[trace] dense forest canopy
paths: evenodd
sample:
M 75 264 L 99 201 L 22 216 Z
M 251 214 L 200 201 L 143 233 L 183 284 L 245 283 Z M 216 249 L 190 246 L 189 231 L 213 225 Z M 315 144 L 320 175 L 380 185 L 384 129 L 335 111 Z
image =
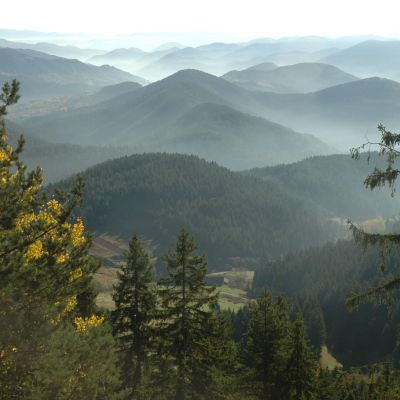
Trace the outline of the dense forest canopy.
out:
M 128 237 L 135 231 L 146 239 L 150 239 L 159 247 L 157 254 L 164 251 L 170 244 L 170 232 L 176 232 L 183 226 L 195 234 L 201 246 L 207 252 L 212 269 L 229 265 L 230 257 L 278 257 L 291 249 L 299 249 L 312 244 L 320 244 L 343 232 L 342 228 L 329 220 L 326 214 L 317 211 L 305 201 L 291 195 L 275 183 L 233 172 L 193 156 L 162 154 L 143 154 L 130 156 L 107 162 L 87 170 L 82 176 L 86 183 L 85 200 L 82 212 L 92 230 Z M 63 187 L 68 186 L 68 182 L 64 182 Z
M 384 188 L 371 192 L 364 184 L 365 177 L 371 173 L 375 167 L 384 168 L 384 160 L 375 153 L 370 154 L 363 154 L 359 162 L 355 162 L 350 155 L 336 155 L 311 157 L 296 163 L 271 167 L 252 169 L 249 174 L 277 182 L 290 192 L 314 203 L 315 207 L 322 207 L 332 212 L 335 216 L 360 222 L 364 219 L 370 219 L 378 217 L 397 217 L 399 213 L 400 200 L 397 196 L 391 197 L 390 189 Z

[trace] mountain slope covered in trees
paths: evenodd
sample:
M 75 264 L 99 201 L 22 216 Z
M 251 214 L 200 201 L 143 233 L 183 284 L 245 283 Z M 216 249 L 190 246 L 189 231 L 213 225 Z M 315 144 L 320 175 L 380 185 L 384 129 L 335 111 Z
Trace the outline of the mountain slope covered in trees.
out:
M 381 216 L 388 217 L 397 216 L 400 208 L 400 198 L 390 196 L 390 190 L 384 188 L 378 191 L 371 191 L 364 186 L 364 178 L 373 171 L 373 166 L 384 167 L 384 163 L 376 154 L 372 154 L 369 165 L 365 154 L 359 161 L 352 160 L 350 155 L 332 155 L 320 157 L 315 156 L 293 164 L 254 169 L 248 172 L 255 176 L 274 180 L 290 192 L 332 212 L 337 217 L 361 220 Z
M 132 155 L 87 169 L 82 175 L 86 183 L 83 213 L 91 229 L 100 232 L 106 232 L 128 238 L 135 232 L 144 238 L 152 240 L 157 247 L 157 254 L 162 253 L 171 244 L 171 232 L 176 232 L 183 226 L 197 237 L 202 249 L 208 254 L 212 268 L 220 268 L 226 265 L 230 257 L 276 257 L 292 249 L 305 247 L 311 244 L 319 244 L 335 237 L 338 227 L 328 221 L 325 215 L 305 202 L 294 197 L 274 183 L 232 172 L 213 163 L 209 163 L 194 156 L 159 154 Z

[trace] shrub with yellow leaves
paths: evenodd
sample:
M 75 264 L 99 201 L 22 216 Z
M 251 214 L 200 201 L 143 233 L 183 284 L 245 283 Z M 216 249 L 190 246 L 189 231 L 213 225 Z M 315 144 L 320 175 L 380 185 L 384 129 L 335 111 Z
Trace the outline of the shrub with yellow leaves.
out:
M 15 148 L 9 145 L 4 118 L 8 107 L 18 100 L 18 83 L 14 81 L 11 85 L 6 84 L 0 97 L 0 316 L 0 326 L 8 328 L 0 330 L 0 398 L 30 398 L 29 383 L 38 369 L 37 365 L 38 361 L 47 350 L 47 344 L 56 332 L 70 326 L 75 335 L 101 325 L 105 318 L 93 314 L 95 306 L 92 285 L 92 277 L 99 265 L 89 254 L 90 242 L 82 218 L 73 216 L 82 199 L 83 183 L 79 178 L 69 194 L 54 190 L 54 194 L 46 194 L 43 185 L 42 171 L 38 169 L 28 173 L 26 166 L 20 161 L 20 155 L 23 150 L 24 140 L 20 138 Z M 66 361 L 60 360 L 60 370 Z M 77 359 L 82 357 L 77 349 Z
M 74 323 L 77 331 L 85 333 L 86 332 L 91 328 L 101 326 L 103 323 L 105 318 L 102 316 L 93 315 L 89 317 L 77 317 L 74 319 Z

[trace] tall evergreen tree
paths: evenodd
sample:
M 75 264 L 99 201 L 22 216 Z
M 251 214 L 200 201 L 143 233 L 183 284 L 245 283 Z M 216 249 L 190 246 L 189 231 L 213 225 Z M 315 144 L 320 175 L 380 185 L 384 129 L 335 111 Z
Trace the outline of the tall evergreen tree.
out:
M 139 238 L 135 235 L 129 243 L 129 251 L 126 264 L 122 266 L 121 271 L 118 275 L 119 281 L 115 287 L 113 297 L 116 308 L 112 313 L 113 331 L 121 344 L 121 348 L 124 365 L 125 387 L 131 389 L 135 399 L 140 398 L 143 369 L 146 363 L 147 355 L 150 350 L 152 335 L 151 322 L 155 315 L 156 297 L 153 282 L 153 269 L 149 255 L 142 246 Z
M 250 305 L 250 318 L 248 331 L 246 336 L 244 362 L 248 369 L 248 372 L 245 377 L 245 384 L 249 385 L 249 390 L 255 395 L 257 399 L 264 400 L 279 398 L 283 396 L 285 386 L 284 371 L 289 355 L 289 341 L 290 325 L 288 315 L 288 306 L 282 298 L 278 298 L 275 302 L 271 293 L 264 289 L 256 302 Z
M 291 335 L 290 346 L 291 348 L 286 371 L 285 372 L 285 379 L 287 379 L 288 387 L 288 399 L 301 400 L 308 400 L 313 399 L 315 394 L 316 372 L 316 362 L 315 357 L 307 341 L 306 334 L 303 321 L 299 319 L 293 323 Z
M 216 305 L 216 299 L 215 288 L 206 287 L 205 277 L 207 273 L 207 265 L 203 256 L 193 254 L 197 249 L 195 242 L 185 230 L 180 230 L 174 252 L 170 252 L 163 258 L 167 264 L 168 276 L 160 281 L 160 293 L 162 309 L 161 317 L 163 322 L 161 334 L 167 345 L 167 351 L 172 360 L 176 373 L 172 396 L 175 400 L 198 399 L 208 399 L 207 390 L 211 384 L 210 380 L 201 379 L 207 376 L 209 371 L 213 366 L 210 360 L 212 360 L 211 347 L 206 343 L 212 333 L 210 329 L 210 322 L 213 317 L 213 311 Z M 198 385 L 200 380 L 203 385 Z

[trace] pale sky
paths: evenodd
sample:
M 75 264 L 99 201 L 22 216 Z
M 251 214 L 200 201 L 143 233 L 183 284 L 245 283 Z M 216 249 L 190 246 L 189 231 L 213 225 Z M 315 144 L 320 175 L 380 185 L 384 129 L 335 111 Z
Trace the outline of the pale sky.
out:
M 340 36 L 358 34 L 371 34 L 387 36 L 400 36 L 400 0 L 394 0 L 256 0 L 80 0 L 6 0 L 1 2 L 2 21 L 0 23 L 1 28 L 59 32 L 76 32 L 107 35 L 128 34 L 143 32 L 203 32 L 228 33 L 243 38 L 266 36 L 273 37 L 300 35 Z

